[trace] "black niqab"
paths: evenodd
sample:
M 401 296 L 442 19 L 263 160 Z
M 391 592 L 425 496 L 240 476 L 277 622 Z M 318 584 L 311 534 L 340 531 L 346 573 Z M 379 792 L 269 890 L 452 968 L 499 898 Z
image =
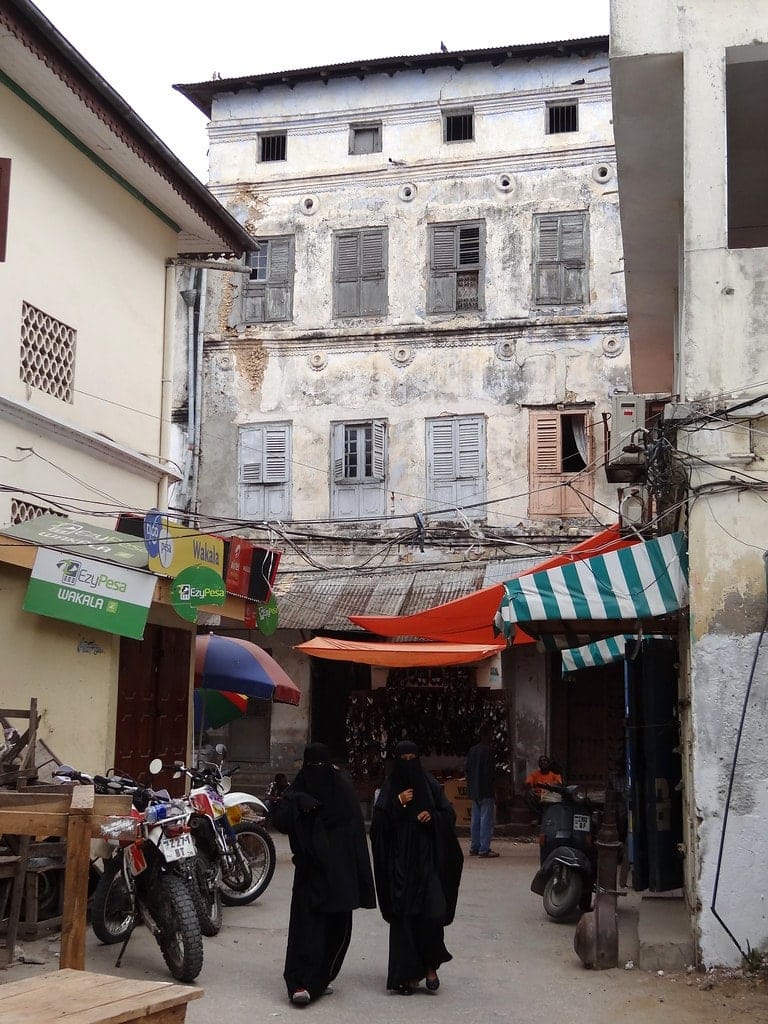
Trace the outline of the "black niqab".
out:
M 434 809 L 434 801 L 419 755 L 418 747 L 411 741 L 404 740 L 397 744 L 394 751 L 395 759 L 390 775 L 392 790 L 395 795 L 409 789 L 413 790 L 413 800 L 406 806 L 406 810 L 410 815 L 415 816 L 425 810 L 431 813 Z M 415 757 L 404 759 L 403 755 L 413 754 Z

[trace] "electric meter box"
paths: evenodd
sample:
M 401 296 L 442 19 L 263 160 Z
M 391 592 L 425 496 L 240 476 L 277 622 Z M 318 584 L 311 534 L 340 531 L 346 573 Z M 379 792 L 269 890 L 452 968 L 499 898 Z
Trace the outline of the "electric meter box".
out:
M 641 443 L 641 435 L 637 432 L 645 429 L 646 411 L 646 402 L 644 398 L 635 395 L 619 394 L 612 397 L 611 444 L 610 463 L 636 463 L 641 460 L 638 452 L 625 452 L 625 448 L 631 445 L 636 446 Z

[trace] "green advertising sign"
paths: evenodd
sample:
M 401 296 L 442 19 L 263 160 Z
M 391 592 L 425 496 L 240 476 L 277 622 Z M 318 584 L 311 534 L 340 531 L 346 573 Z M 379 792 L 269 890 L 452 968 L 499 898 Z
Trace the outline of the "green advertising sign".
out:
M 53 515 L 45 515 L 16 525 L 3 527 L 0 531 L 4 535 L 21 539 L 43 546 L 56 548 L 84 559 L 91 557 L 137 568 L 146 568 L 148 561 L 148 555 L 144 543 L 125 534 Z
M 225 584 L 221 575 L 207 566 L 193 565 L 182 570 L 172 582 L 170 594 L 173 606 L 179 616 L 187 621 L 196 622 L 198 607 L 203 606 L 222 606 L 226 598 Z
M 36 556 L 23 606 L 24 610 L 90 627 L 118 635 L 139 639 L 143 636 L 156 581 L 153 575 L 106 563 L 73 556 L 41 547 Z
M 270 636 L 276 631 L 278 624 L 278 607 L 276 599 L 273 594 L 269 600 L 258 605 L 256 614 L 258 627 L 261 633 L 266 636 Z

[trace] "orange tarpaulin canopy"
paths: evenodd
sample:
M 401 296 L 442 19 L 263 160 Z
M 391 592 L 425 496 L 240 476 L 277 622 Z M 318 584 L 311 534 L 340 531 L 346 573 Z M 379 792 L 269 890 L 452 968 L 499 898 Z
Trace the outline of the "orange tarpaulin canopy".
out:
M 501 630 L 493 624 L 506 592 L 502 582 L 452 601 L 414 614 L 397 616 L 349 615 L 350 621 L 369 632 L 387 637 L 412 635 L 435 641 L 477 644 L 498 644 Z M 622 536 L 617 523 L 561 553 L 535 566 L 515 574 L 512 578 L 539 572 L 625 547 L 639 542 L 639 538 Z M 535 642 L 517 627 L 514 639 L 514 644 Z
M 506 649 L 506 643 L 484 644 L 436 643 L 378 643 L 318 637 L 297 645 L 295 649 L 311 656 L 327 659 L 390 667 L 433 667 L 472 663 L 488 658 Z

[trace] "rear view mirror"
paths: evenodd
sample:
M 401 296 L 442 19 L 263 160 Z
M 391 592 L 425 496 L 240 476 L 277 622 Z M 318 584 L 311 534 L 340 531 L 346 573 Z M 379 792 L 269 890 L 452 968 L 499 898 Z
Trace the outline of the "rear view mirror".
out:
M 161 758 L 155 758 L 149 763 L 148 770 L 151 775 L 156 775 L 160 773 L 163 769 L 163 764 Z

